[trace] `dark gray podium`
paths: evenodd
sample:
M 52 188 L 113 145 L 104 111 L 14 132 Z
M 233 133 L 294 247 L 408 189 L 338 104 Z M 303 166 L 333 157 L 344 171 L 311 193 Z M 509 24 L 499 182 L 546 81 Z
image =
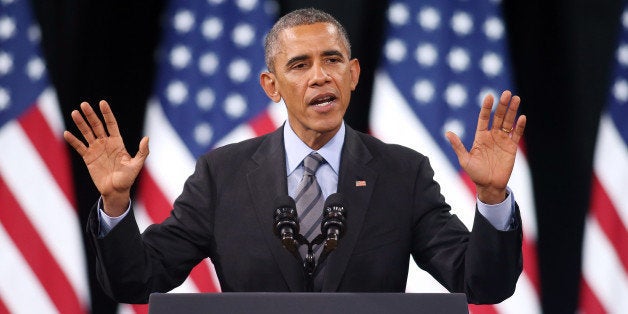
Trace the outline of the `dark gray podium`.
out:
M 335 313 L 350 314 L 354 313 L 367 314 L 372 314 L 392 313 L 396 314 L 411 313 L 449 314 L 468 313 L 468 309 L 465 294 L 433 293 L 193 293 L 187 294 L 165 293 L 153 293 L 149 299 L 149 314 L 224 313 L 251 313 L 270 314 L 287 313 L 320 314 Z

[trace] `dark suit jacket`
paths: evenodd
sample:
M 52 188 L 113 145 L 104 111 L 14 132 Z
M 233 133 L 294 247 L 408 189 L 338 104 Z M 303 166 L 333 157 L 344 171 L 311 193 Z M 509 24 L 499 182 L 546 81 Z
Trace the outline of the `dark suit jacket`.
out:
M 214 265 L 223 291 L 304 291 L 304 277 L 301 264 L 284 248 L 273 232 L 273 201 L 276 195 L 287 195 L 285 156 L 282 128 L 270 134 L 216 149 L 199 158 L 194 174 L 189 177 L 169 217 L 163 223 L 151 226 L 141 235 L 131 213 L 103 238 L 98 238 L 98 221 L 94 210 L 88 226 L 97 252 L 97 274 L 105 290 L 118 301 L 134 303 L 147 301 L 150 292 L 167 291 L 182 283 L 192 268 L 204 258 L 210 257 Z M 347 218 L 346 233 L 327 260 L 323 291 L 380 292 L 401 292 L 405 290 L 410 256 L 450 291 L 466 293 L 470 303 L 496 303 L 512 295 L 518 277 L 522 269 L 520 220 L 517 208 L 512 231 L 497 231 L 477 210 L 472 234 L 455 215 L 451 215 L 426 157 L 405 147 L 387 144 L 347 127 L 339 173 L 338 192 L 344 195 Z M 356 186 L 356 181 L 366 181 L 366 186 Z

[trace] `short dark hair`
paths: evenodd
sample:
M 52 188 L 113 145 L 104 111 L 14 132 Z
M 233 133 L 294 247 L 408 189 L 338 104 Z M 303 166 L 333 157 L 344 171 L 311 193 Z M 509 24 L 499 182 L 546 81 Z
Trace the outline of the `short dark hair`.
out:
M 313 8 L 297 9 L 289 13 L 280 18 L 273 26 L 267 35 L 264 42 L 265 63 L 269 71 L 274 72 L 274 56 L 276 55 L 278 43 L 279 35 L 283 30 L 294 27 L 304 25 L 309 25 L 317 23 L 328 23 L 336 27 L 341 36 L 341 39 L 344 43 L 347 49 L 349 59 L 351 56 L 351 48 L 348 34 L 343 26 L 331 15 L 323 11 Z

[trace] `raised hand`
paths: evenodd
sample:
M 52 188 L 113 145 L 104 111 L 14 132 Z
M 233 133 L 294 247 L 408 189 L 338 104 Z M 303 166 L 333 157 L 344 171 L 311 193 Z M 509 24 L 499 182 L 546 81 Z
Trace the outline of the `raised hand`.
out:
M 144 137 L 140 142 L 137 154 L 133 157 L 127 152 L 114 115 L 107 102 L 103 100 L 99 104 L 104 120 L 104 125 L 90 105 L 86 102 L 81 103 L 80 108 L 87 121 L 83 117 L 78 110 L 74 110 L 70 115 L 87 143 L 86 145 L 69 131 L 64 131 L 64 138 L 79 154 L 83 158 L 92 179 L 103 198 L 103 208 L 108 215 L 115 217 L 120 215 L 128 208 L 131 187 L 139 173 L 149 152 L 148 147 L 148 138 Z
M 517 120 L 517 112 L 520 102 L 520 97 L 511 95 L 510 91 L 504 91 L 501 96 L 492 121 L 491 128 L 489 129 L 493 99 L 492 95 L 486 96 L 479 114 L 478 123 L 472 149 L 467 151 L 458 136 L 451 132 L 447 132 L 446 136 L 450 142 L 457 156 L 461 166 L 476 185 L 479 200 L 488 204 L 497 204 L 505 199 L 506 191 L 506 186 L 510 178 L 514 165 L 518 144 L 524 132 L 527 118 L 522 114 Z

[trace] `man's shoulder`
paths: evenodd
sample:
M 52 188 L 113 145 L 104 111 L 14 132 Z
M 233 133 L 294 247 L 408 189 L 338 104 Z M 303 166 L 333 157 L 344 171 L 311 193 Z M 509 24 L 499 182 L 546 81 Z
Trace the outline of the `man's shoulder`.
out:
M 353 130 L 354 134 L 359 138 L 373 155 L 381 156 L 386 157 L 393 157 L 397 156 L 401 158 L 421 158 L 426 157 L 421 153 L 408 147 L 402 145 L 391 143 L 387 143 L 369 134 L 368 134 Z
M 239 142 L 231 143 L 215 148 L 201 156 L 202 159 L 219 159 L 226 158 L 232 160 L 240 158 L 249 158 L 263 146 L 263 145 L 274 146 L 282 144 L 281 127 L 273 132 L 241 141 Z

